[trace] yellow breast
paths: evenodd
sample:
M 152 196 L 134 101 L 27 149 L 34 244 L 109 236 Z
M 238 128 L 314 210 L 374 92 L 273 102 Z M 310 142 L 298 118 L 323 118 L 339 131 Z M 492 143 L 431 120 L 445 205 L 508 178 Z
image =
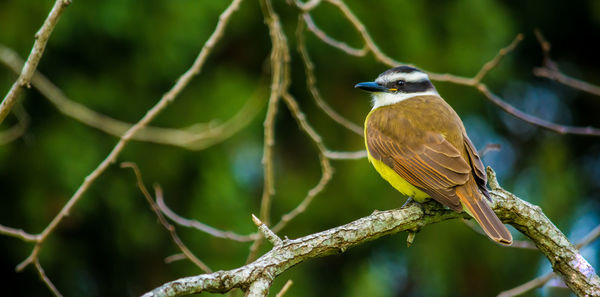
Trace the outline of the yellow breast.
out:
M 368 149 L 365 137 L 365 144 L 367 151 L 368 155 L 368 159 L 382 178 L 389 182 L 393 187 L 401 193 L 407 196 L 412 197 L 415 201 L 419 202 L 423 202 L 427 200 L 430 196 L 411 184 L 399 175 L 391 168 L 383 162 L 373 158 Z M 368 120 L 371 114 L 370 112 L 366 119 L 365 124 L 365 128 Z M 365 130 L 365 136 L 367 131 Z

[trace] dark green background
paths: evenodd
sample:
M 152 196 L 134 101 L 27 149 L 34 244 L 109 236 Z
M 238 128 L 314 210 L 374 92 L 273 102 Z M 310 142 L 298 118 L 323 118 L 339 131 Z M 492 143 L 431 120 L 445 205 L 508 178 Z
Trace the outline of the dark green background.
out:
M 533 76 L 531 70 L 543 60 L 532 30 L 538 27 L 552 44 L 552 56 L 566 74 L 599 84 L 600 1 L 387 1 L 347 1 L 350 7 L 363 22 L 382 51 L 396 59 L 432 71 L 471 76 L 521 31 L 527 38 L 485 80 L 493 91 L 524 111 L 557 123 L 600 127 L 600 98 Z M 136 122 L 190 65 L 215 26 L 218 16 L 230 1 L 110 1 L 75 1 L 66 10 L 49 41 L 39 69 L 75 101 L 120 120 Z M 493 296 L 550 270 L 547 260 L 536 251 L 501 248 L 456 220 L 424 228 L 411 248 L 406 248 L 405 234 L 394 235 L 348 250 L 345 254 L 309 261 L 292 268 L 278 278 L 270 291 L 273 297 L 288 278 L 295 282 L 286 296 Z M 104 173 L 42 247 L 41 262 L 58 289 L 67 296 L 136 296 L 169 280 L 200 273 L 194 265 L 185 261 L 165 265 L 163 258 L 179 252 L 138 191 L 131 172 L 114 165 Z M 598 138 L 560 135 L 535 128 L 502 112 L 472 88 L 434 82 L 442 95 L 459 112 L 476 147 L 499 142 L 503 150 L 486 155 L 483 162 L 497 170 L 501 184 L 524 199 L 541 206 L 549 218 L 575 243 L 600 222 L 600 145 Z M 0 223 L 35 233 L 44 228 L 93 169 L 107 155 L 118 139 L 63 115 L 34 89 L 25 91 L 23 106 L 32 119 L 25 136 L 0 148 Z M 245 234 L 256 231 L 249 214 L 258 213 L 262 188 L 262 128 L 264 107 L 250 125 L 223 143 L 199 152 L 167 146 L 132 141 L 117 160 L 137 162 L 148 186 L 159 182 L 169 205 L 180 214 L 223 229 Z M 154 121 L 153 125 L 176 127 L 232 117 L 254 93 L 267 66 L 271 43 L 257 1 L 246 0 L 234 15 L 224 37 L 212 53 L 203 70 L 169 108 Z M 405 200 L 363 160 L 333 162 L 336 173 L 325 191 L 316 198 L 307 211 L 290 223 L 279 235 L 295 238 L 337 226 L 379 210 L 399 207 Z M 344 116 L 360 124 L 370 108 L 368 95 L 353 89 L 355 82 L 371 80 L 387 68 L 373 59 L 348 56 L 307 34 L 308 49 L 315 63 L 319 87 L 325 99 Z M 277 194 L 274 198 L 272 217 L 276 219 L 297 205 L 320 176 L 318 159 L 313 146 L 282 105 L 277 116 L 275 160 Z M 362 150 L 364 140 L 336 124 L 317 108 L 306 90 L 303 66 L 295 48 L 296 11 L 283 1 L 274 1 L 292 49 L 292 91 L 310 121 L 332 150 Z M 1 0 L 0 5 L 0 42 L 27 57 L 34 37 L 53 1 Z M 33 246 L 9 237 L 0 237 L 0 283 L 6 296 L 50 296 L 32 267 L 16 274 L 13 268 L 29 254 Z M 244 263 L 250 244 L 218 239 L 193 230 L 178 228 L 179 234 L 195 254 L 215 270 L 236 268 Z M 318 25 L 334 37 L 360 48 L 360 39 L 347 20 L 332 6 L 324 3 L 312 13 Z M 3 96 L 17 76 L 9 70 L 0 67 L 0 88 Z M 598 269 L 598 242 L 584 250 L 584 256 Z M 533 296 L 566 291 L 547 288 L 527 294 Z M 12 115 L 1 125 L 4 130 L 17 121 Z

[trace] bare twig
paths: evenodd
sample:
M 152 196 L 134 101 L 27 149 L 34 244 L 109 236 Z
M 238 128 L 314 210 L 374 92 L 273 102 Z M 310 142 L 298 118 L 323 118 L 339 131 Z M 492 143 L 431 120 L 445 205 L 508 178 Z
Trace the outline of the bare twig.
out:
M 325 156 L 330 159 L 335 160 L 350 160 L 366 158 L 367 156 L 367 152 L 366 150 L 363 150 L 359 151 L 351 152 L 329 151 L 325 152 Z
M 541 67 L 534 68 L 533 73 L 537 76 L 544 77 L 558 82 L 575 89 L 586 92 L 593 95 L 600 96 L 600 87 L 596 85 L 580 80 L 571 77 L 566 75 L 559 70 L 557 65 L 550 57 L 551 44 L 545 39 L 540 31 L 536 29 L 534 32 L 542 50 L 543 54 L 543 66 Z
M 203 124 L 199 123 L 181 129 L 165 128 L 148 126 L 141 128 L 139 132 L 134 135 L 133 139 L 143 141 L 177 146 L 192 150 L 200 150 L 223 141 L 237 133 L 251 122 L 265 103 L 263 98 L 265 90 L 264 84 L 261 79 L 254 94 L 236 115 L 223 123 L 215 124 L 209 123 Z M 31 80 L 32 85 L 38 89 L 60 112 L 85 124 L 118 137 L 122 136 L 133 124 L 120 121 L 95 111 L 81 104 L 70 99 L 55 85 L 46 77 L 37 70 Z M 23 62 L 16 52 L 0 44 L 0 60 L 12 70 L 18 72 L 23 67 Z M 2 140 L 0 136 L 0 145 Z
M 252 215 L 252 219 L 254 223 L 258 228 L 262 235 L 270 242 L 275 246 L 279 246 L 283 244 L 283 240 L 280 238 L 253 214 Z
M 255 240 L 259 237 L 257 233 L 246 235 L 242 235 L 229 231 L 223 231 L 207 225 L 196 220 L 187 219 L 180 216 L 170 209 L 166 204 L 162 196 L 157 196 L 157 205 L 163 214 L 171 220 L 181 226 L 193 228 L 205 233 L 209 234 L 214 237 L 228 239 L 235 241 L 242 242 L 246 242 Z
M 17 229 L 1 225 L 0 226 L 0 234 L 9 236 L 21 239 L 22 240 L 28 242 L 35 242 L 38 240 L 38 236 L 33 234 L 30 234 L 21 229 Z
M 206 59 L 215 45 L 222 36 L 229 19 L 232 14 L 239 6 L 242 0 L 234 0 L 221 15 L 215 30 L 204 45 L 202 49 L 191 67 L 179 78 L 175 84 L 146 114 L 121 137 L 119 141 L 105 159 L 86 177 L 84 181 L 56 216 L 42 232 L 38 235 L 36 245 L 30 256 L 16 268 L 21 270 L 37 258 L 37 254 L 41 245 L 44 241 L 54 230 L 64 218 L 68 215 L 72 208 L 95 181 L 116 159 L 120 153 L 136 133 L 150 122 L 173 101 L 179 94 L 189 83 L 193 77 L 199 73 Z
M 188 259 L 186 255 L 182 253 L 177 253 L 179 254 L 176 254 L 169 256 L 164 259 L 165 263 L 169 264 L 178 261 Z
M 486 144 L 486 146 L 482 149 L 478 151 L 478 152 L 480 156 L 481 157 L 485 156 L 488 153 L 493 151 L 497 151 L 501 150 L 501 145 L 499 144 L 492 143 L 490 144 Z
M 304 12 L 307 12 L 317 7 L 322 1 L 320 0 L 307 0 L 309 1 L 303 3 L 302 1 L 298 0 L 288 0 L 288 2 L 292 4 L 297 8 Z
M 483 84 L 479 84 L 476 88 L 482 93 L 491 101 L 508 113 L 530 124 L 561 134 L 569 134 L 589 136 L 600 136 L 600 129 L 592 127 L 580 127 L 561 125 L 550 122 L 531 115 L 517 109 L 498 96 L 494 94 Z
M 157 217 L 159 222 L 169 233 L 174 242 L 186 257 L 203 271 L 210 274 L 212 271 L 205 263 L 196 257 L 182 241 L 179 237 L 174 226 L 168 223 L 144 184 L 140 171 L 136 164 L 131 162 L 121 162 L 121 168 L 131 168 L 135 175 L 138 187 L 149 204 L 152 210 Z M 157 197 L 163 197 L 162 190 L 157 184 L 155 187 L 155 192 Z
M 0 104 L 0 122 L 1 124 L 12 108 L 18 100 L 20 94 L 24 87 L 28 87 L 30 80 L 34 73 L 40 61 L 50 36 L 64 10 L 71 2 L 71 0 L 56 0 L 48 16 L 39 30 L 35 35 L 35 41 L 29 56 L 19 76 L 3 100 Z
M 271 86 L 271 92 L 266 117 L 264 123 L 264 151 L 262 160 L 264 171 L 264 184 L 263 193 L 261 201 L 260 217 L 263 222 L 268 225 L 270 224 L 270 217 L 271 199 L 275 192 L 273 177 L 273 165 L 272 160 L 273 156 L 274 136 L 274 124 L 278 106 L 281 95 L 287 88 L 289 84 L 289 75 L 285 65 L 289 59 L 289 50 L 287 47 L 287 41 L 280 24 L 279 18 L 273 9 L 270 0 L 262 0 L 260 3 L 263 14 L 268 27 L 272 43 L 271 60 L 272 79 Z
M 365 43 L 365 46 L 372 52 L 376 59 L 387 65 L 396 66 L 405 63 L 401 63 L 389 57 L 382 52 L 374 42 L 369 34 L 366 29 L 363 23 L 358 19 L 344 2 L 340 0 L 326 0 L 330 3 L 337 7 L 351 23 L 360 34 Z
M 50 279 L 46 275 L 44 270 L 40 263 L 38 258 L 37 257 L 34 261 L 34 265 L 37 272 L 40 278 L 52 293 L 55 297 L 61 297 L 63 296 L 54 285 Z
M 0 131 L 0 146 L 11 142 L 17 139 L 23 135 L 27 129 L 29 125 L 30 120 L 29 116 L 25 110 L 22 105 L 18 104 L 13 110 L 16 117 L 17 117 L 18 123 L 4 131 Z
M 576 246 L 577 249 L 580 249 L 588 245 L 599 237 L 600 237 L 600 225 L 598 225 L 583 238 Z
M 323 100 L 316 85 L 316 77 L 314 71 L 314 65 L 311 60 L 306 47 L 304 36 L 304 23 L 300 17 L 299 19 L 296 33 L 297 41 L 297 49 L 303 61 L 306 74 L 306 81 L 307 87 L 313 98 L 319 107 L 332 119 L 344 127 L 352 131 L 362 137 L 363 135 L 363 130 L 361 127 L 340 115 Z M 308 17 L 308 14 L 304 15 Z
M 553 271 L 544 275 L 531 280 L 521 285 L 509 290 L 501 292 L 497 297 L 508 297 L 517 296 L 525 293 L 532 290 L 543 286 L 547 282 L 551 279 L 557 275 Z
M 306 210 L 314 198 L 321 192 L 322 192 L 331 179 L 333 172 L 329 159 L 325 156 L 326 148 L 321 138 L 318 134 L 309 124 L 305 116 L 294 99 L 289 93 L 285 93 L 283 96 L 285 102 L 300 127 L 311 139 L 319 151 L 319 157 L 322 171 L 320 181 L 311 189 L 310 189 L 307 195 L 297 207 L 288 213 L 282 216 L 281 220 L 272 229 L 277 232 L 284 228 L 286 224 L 298 215 Z
M 333 38 L 329 36 L 316 25 L 310 14 L 306 13 L 301 16 L 302 17 L 307 26 L 308 30 L 310 31 L 317 37 L 327 44 L 333 47 L 343 51 L 348 54 L 354 56 L 360 57 L 365 56 L 369 49 L 365 46 L 360 49 L 354 48 L 343 42 L 338 41 Z
M 491 70 L 497 66 L 504 57 L 515 49 L 524 38 L 523 34 L 518 34 L 509 46 L 502 48 L 492 60 L 483 65 L 479 72 L 472 78 L 476 82 L 480 82 L 487 74 Z
M 292 280 L 288 280 L 282 288 L 276 295 L 275 297 L 283 297 L 283 296 L 289 289 L 293 284 L 293 282 Z

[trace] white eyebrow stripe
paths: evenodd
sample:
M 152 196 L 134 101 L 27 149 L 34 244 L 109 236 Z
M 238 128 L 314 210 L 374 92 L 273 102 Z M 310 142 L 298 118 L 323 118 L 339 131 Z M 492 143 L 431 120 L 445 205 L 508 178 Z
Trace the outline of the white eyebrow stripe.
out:
M 425 80 L 429 80 L 429 78 L 427 74 L 422 72 L 416 71 L 415 72 L 407 73 L 403 73 L 397 72 L 399 73 L 386 74 L 388 75 L 378 77 L 375 82 L 382 84 L 388 83 L 389 82 L 396 81 L 401 79 L 408 82 L 416 82 Z
M 434 89 L 429 91 L 413 93 L 393 93 L 381 92 L 372 94 L 372 103 L 373 105 L 372 110 L 384 106 L 392 105 L 401 101 L 415 97 L 422 96 L 440 96 Z

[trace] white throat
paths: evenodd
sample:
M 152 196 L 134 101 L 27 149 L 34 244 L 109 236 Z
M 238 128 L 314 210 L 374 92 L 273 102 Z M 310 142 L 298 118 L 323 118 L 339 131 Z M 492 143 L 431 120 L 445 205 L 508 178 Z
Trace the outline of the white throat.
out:
M 434 90 L 424 92 L 408 93 L 403 93 L 399 92 L 397 93 L 393 93 L 381 92 L 373 93 L 372 98 L 373 107 L 372 110 L 373 110 L 379 107 L 390 105 L 400 102 L 407 99 L 419 96 L 424 96 L 428 95 L 439 96 L 438 92 Z

